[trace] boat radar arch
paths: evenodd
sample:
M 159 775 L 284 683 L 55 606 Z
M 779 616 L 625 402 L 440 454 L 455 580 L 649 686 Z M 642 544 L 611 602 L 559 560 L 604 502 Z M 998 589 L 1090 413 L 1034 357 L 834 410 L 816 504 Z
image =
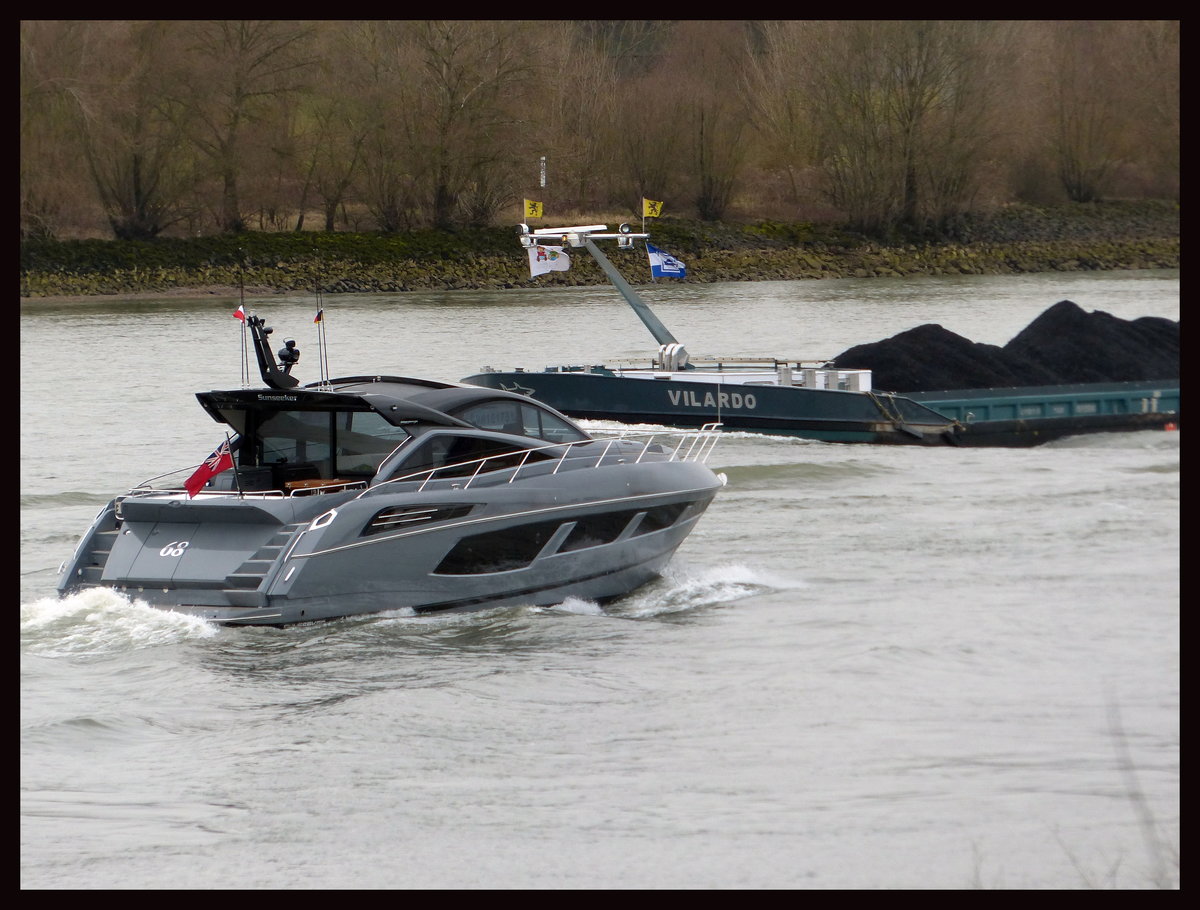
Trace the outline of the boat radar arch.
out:
M 252 335 L 254 348 L 261 375 L 269 387 L 279 390 L 286 390 L 299 386 L 299 380 L 290 374 L 290 368 L 299 358 L 299 352 L 293 346 L 282 349 L 293 353 L 295 358 L 283 370 L 277 364 L 270 345 L 269 336 L 273 331 L 260 316 L 250 315 L 246 321 Z

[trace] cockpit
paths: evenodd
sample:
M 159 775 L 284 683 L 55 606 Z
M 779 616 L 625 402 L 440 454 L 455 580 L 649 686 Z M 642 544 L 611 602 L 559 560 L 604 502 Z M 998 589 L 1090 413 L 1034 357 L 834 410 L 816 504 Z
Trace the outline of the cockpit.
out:
M 519 452 L 541 445 L 585 441 L 591 438 L 574 424 L 539 403 L 525 398 L 473 395 L 443 411 L 381 396 L 298 391 L 255 396 L 252 392 L 208 393 L 199 397 L 212 414 L 238 431 L 237 471 L 215 477 L 210 489 L 273 490 L 293 492 L 335 484 L 379 481 L 463 461 Z M 488 462 L 489 470 L 503 467 L 503 461 Z M 496 438 L 496 433 L 529 440 Z

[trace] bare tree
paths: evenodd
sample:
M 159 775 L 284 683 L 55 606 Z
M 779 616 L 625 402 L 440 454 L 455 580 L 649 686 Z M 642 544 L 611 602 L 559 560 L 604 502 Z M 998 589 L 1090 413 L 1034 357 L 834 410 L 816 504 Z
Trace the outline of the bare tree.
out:
M 1015 37 L 1010 23 L 966 20 L 937 24 L 930 40 L 929 86 L 920 104 L 910 106 L 908 116 L 899 118 L 912 124 L 913 159 L 906 162 L 905 207 L 900 218 L 903 225 L 914 231 L 940 233 L 949 219 L 971 208 L 993 158 L 1005 152 L 1002 122 L 998 113 L 1004 85 L 1010 81 L 1014 62 Z
M 345 201 L 362 162 L 363 150 L 368 130 L 367 111 L 359 94 L 364 84 L 357 38 L 361 33 L 361 24 L 341 21 L 321 23 L 317 31 L 315 52 L 322 90 L 307 94 L 298 113 L 303 125 L 297 132 L 301 145 L 297 157 L 303 173 L 296 230 L 303 228 L 310 197 L 314 195 L 320 202 L 325 232 L 335 231 L 337 210 Z
M 521 22 L 444 20 L 415 23 L 409 33 L 420 59 L 419 94 L 411 97 L 420 128 L 410 131 L 421 163 L 420 172 L 430 196 L 433 226 L 444 229 L 453 226 L 463 194 L 473 195 L 470 220 L 478 223 L 488 208 L 500 175 L 515 164 L 519 104 L 523 98 L 522 85 L 534 75 L 521 35 L 526 29 Z
M 45 21 L 23 21 L 20 25 L 20 153 L 19 157 L 20 227 L 21 237 L 50 239 L 60 235 L 69 223 L 83 220 L 85 207 L 82 201 L 90 196 L 91 186 L 83 163 L 77 126 L 78 104 L 75 93 L 80 81 L 80 63 L 86 59 L 87 33 L 82 23 L 61 20 Z
M 1122 121 L 1119 95 L 1124 77 L 1119 33 L 1114 23 L 1089 20 L 1063 20 L 1045 24 L 1050 38 L 1046 56 L 1047 98 L 1051 114 L 1050 142 L 1059 179 L 1070 200 L 1080 202 L 1094 201 L 1103 195 L 1108 180 L 1125 154 L 1126 132 Z
M 589 196 L 602 205 L 613 203 L 639 214 L 641 198 L 677 199 L 675 183 L 682 140 L 668 112 L 671 103 L 655 73 L 674 34 L 675 22 L 664 20 L 587 20 L 573 23 L 575 39 L 570 58 L 562 67 L 571 77 L 554 86 L 554 96 L 563 113 L 551 122 L 567 126 L 565 130 L 551 130 L 564 145 L 560 156 L 567 154 L 580 206 Z
M 543 34 L 543 44 L 538 56 L 542 76 L 537 80 L 537 94 L 521 115 L 522 154 L 529 154 L 521 163 L 525 180 L 518 178 L 517 187 L 538 198 L 582 211 L 607 203 L 606 187 L 614 169 L 616 100 L 623 90 L 619 81 L 617 60 L 604 35 L 596 35 L 587 22 L 552 23 Z M 534 189 L 533 177 L 540 175 L 536 161 L 546 155 L 548 172 L 547 187 Z
M 354 38 L 361 50 L 361 97 L 367 113 L 359 186 L 364 200 L 383 230 L 397 230 L 419 220 L 445 230 L 460 223 L 489 224 L 499 207 L 513 199 L 520 157 L 525 100 L 536 89 L 530 42 L 522 37 L 522 22 L 454 20 L 365 23 Z
M 808 81 L 804 73 L 803 32 L 802 23 L 791 20 L 759 23 L 757 29 L 748 34 L 748 45 L 742 79 L 736 87 L 762 144 L 764 166 L 769 170 L 780 170 L 786 175 L 792 203 L 800 202 L 799 175 L 813 164 L 816 158 L 815 134 L 807 91 Z
M 1040 91 L 1050 163 L 1068 199 L 1087 203 L 1111 194 L 1128 192 L 1130 173 L 1159 174 L 1148 182 L 1170 192 L 1177 192 L 1179 136 L 1179 22 L 1168 20 L 1060 20 L 1026 24 L 1040 41 Z
M 390 21 L 350 23 L 341 38 L 346 50 L 344 64 L 350 97 L 343 109 L 349 118 L 361 153 L 361 166 L 352 180 L 359 197 L 381 230 L 392 232 L 412 227 L 417 214 L 412 145 L 410 126 L 414 119 L 409 112 L 415 62 L 405 41 L 405 24 Z M 338 204 L 337 177 L 333 176 L 325 199 L 327 220 Z
M 191 155 L 163 88 L 161 73 L 174 48 L 164 23 L 157 21 L 105 21 L 85 23 L 93 50 L 87 56 L 87 76 L 74 92 L 79 108 L 79 122 L 85 161 L 115 237 L 119 239 L 151 239 L 186 216 L 186 202 L 193 176 Z
M 676 83 L 663 79 L 661 71 L 664 56 L 674 37 L 676 24 L 671 21 L 633 21 L 595 22 L 590 29 L 603 39 L 597 47 L 612 61 L 619 83 L 619 91 L 614 100 L 615 137 L 612 165 L 615 170 L 608 175 L 611 198 L 635 213 L 641 213 L 641 198 L 673 202 L 681 208 L 687 168 L 681 168 L 685 139 L 677 121 L 676 102 L 685 94 Z
M 619 171 L 611 177 L 612 195 L 632 212 L 640 213 L 641 198 L 649 198 L 662 201 L 677 199 L 684 184 L 680 172 L 682 137 L 674 122 L 656 115 L 653 109 L 635 100 L 636 95 L 630 94 L 620 99 L 623 129 L 618 138 L 616 165 Z
M 667 212 L 720 220 L 739 207 L 779 201 L 776 211 L 816 211 L 872 233 L 937 234 L 962 211 L 1011 199 L 1038 201 L 1179 193 L 1179 24 L 1177 20 L 794 20 L 790 21 L 592 20 L 532 23 L 506 20 L 150 21 L 33 21 L 21 22 L 20 216 L 22 237 L 77 233 L 152 238 L 185 217 L 188 230 L 244 231 L 253 212 L 257 230 L 302 229 L 313 211 L 323 211 L 325 229 L 372 221 L 385 230 L 489 224 L 524 195 L 562 212 L 615 206 L 637 213 L 641 197 L 667 201 Z M 538 160 L 546 156 L 549 184 L 538 186 Z
M 858 228 L 873 232 L 887 230 L 898 220 L 904 179 L 903 154 L 896 155 L 892 126 L 887 118 L 883 94 L 894 77 L 879 61 L 878 23 L 869 22 L 821 22 L 804 24 L 803 43 L 797 50 L 802 54 L 808 108 L 830 199 Z
M 700 218 L 709 221 L 722 220 L 732 200 L 746 156 L 744 137 L 749 121 L 747 111 L 735 91 L 741 79 L 745 47 L 746 23 L 734 22 L 683 21 L 677 24 L 660 72 L 661 81 L 669 85 L 682 130 L 693 200 Z
M 310 31 L 295 21 L 221 20 L 179 23 L 186 35 L 191 54 L 183 57 L 175 74 L 176 101 L 185 113 L 190 138 L 207 157 L 221 183 L 220 226 L 224 231 L 237 233 L 246 229 L 239 185 L 244 166 L 246 128 L 266 115 L 268 100 L 297 90 L 311 62 L 303 44 Z
M 1148 172 L 1157 175 L 1154 185 L 1164 188 L 1168 195 L 1178 196 L 1180 161 L 1180 24 L 1178 20 L 1134 20 L 1123 24 L 1127 36 L 1132 105 L 1137 113 L 1139 126 L 1137 148 Z
M 803 52 L 809 79 L 809 109 L 833 201 L 863 230 L 884 234 L 899 225 L 921 232 L 969 201 L 990 138 L 987 126 L 995 84 L 991 62 L 1002 37 L 995 25 L 981 21 L 831 21 L 806 25 Z
M 320 200 L 324 219 L 324 231 L 335 231 L 337 210 L 345 201 L 360 166 L 367 131 L 365 126 L 350 119 L 339 105 L 323 103 L 314 108 L 312 114 L 316 130 L 316 137 L 310 152 L 308 178 L 315 193 Z M 303 227 L 303 206 L 297 231 Z M 307 199 L 307 193 L 302 199 L 302 203 Z

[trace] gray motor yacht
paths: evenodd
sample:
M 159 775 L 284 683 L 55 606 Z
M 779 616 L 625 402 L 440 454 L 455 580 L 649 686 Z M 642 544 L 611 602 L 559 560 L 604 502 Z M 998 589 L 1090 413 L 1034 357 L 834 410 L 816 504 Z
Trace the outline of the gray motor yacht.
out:
M 554 409 L 523 395 L 463 384 L 394 376 L 350 376 L 303 385 L 290 373 L 295 356 L 286 348 L 277 363 L 269 344 L 270 329 L 257 315 L 244 318 L 266 387 L 198 392 L 200 406 L 226 430 L 226 441 L 209 460 L 144 482 L 105 505 L 61 569 L 57 587 L 61 596 L 89 587 L 109 588 L 142 602 L 225 624 L 283 625 L 385 611 L 410 610 L 419 614 L 512 605 L 554 605 L 574 596 L 602 603 L 630 592 L 658 576 L 725 482 L 704 464 L 718 437 L 716 425 L 693 431 L 596 437 Z

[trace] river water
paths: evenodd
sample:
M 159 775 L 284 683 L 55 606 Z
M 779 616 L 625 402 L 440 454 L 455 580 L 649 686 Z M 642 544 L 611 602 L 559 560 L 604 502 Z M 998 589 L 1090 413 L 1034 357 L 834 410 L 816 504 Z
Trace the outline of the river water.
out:
M 219 629 L 97 591 L 56 600 L 55 572 L 104 501 L 142 480 L 199 461 L 224 437 L 193 399 L 196 391 L 240 385 L 242 360 L 236 298 L 23 305 L 21 315 L 21 886 L 28 889 L 1042 889 L 1177 888 L 1179 883 L 1179 432 L 1147 431 L 1072 438 L 1031 449 L 892 448 L 728 434 L 709 462 L 730 479 L 661 580 L 606 608 L 583 602 L 428 618 L 391 614 L 282 629 Z M 654 285 L 644 295 L 691 353 L 828 357 L 930 321 L 977 342 L 1003 344 L 1057 300 L 1123 317 L 1179 317 L 1179 272 L 1175 270 L 938 279 Z M 323 299 L 332 374 L 407 374 L 454 380 L 478 370 L 646 357 L 655 345 L 634 315 L 609 288 L 336 296 Z M 301 347 L 300 380 L 318 378 L 313 299 L 285 296 L 246 304 Z

